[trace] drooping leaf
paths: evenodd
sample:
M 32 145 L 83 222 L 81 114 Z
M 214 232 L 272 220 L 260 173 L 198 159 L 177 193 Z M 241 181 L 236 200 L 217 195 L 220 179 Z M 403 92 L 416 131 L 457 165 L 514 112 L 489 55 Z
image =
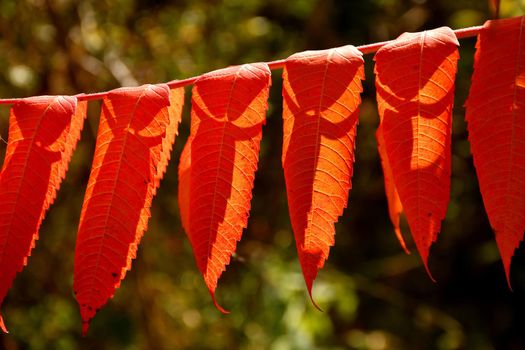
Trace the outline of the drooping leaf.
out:
M 151 203 L 165 171 L 180 120 L 184 95 L 183 88 L 175 89 L 170 91 L 167 85 L 145 85 L 137 88 L 122 88 L 111 91 L 103 100 L 101 116 L 94 159 L 82 209 L 75 253 L 74 290 L 80 309 L 83 322 L 83 334 L 87 331 L 90 321 L 98 310 L 110 299 L 120 284 L 136 255 L 137 248 L 145 231 L 149 220 Z
M 282 160 L 284 169 L 290 215 L 300 262 L 310 297 L 313 282 L 328 257 L 330 247 L 334 244 L 335 225 L 347 204 L 353 170 L 355 138 L 362 87 L 361 82 L 364 78 L 363 60 L 361 52 L 351 45 L 338 48 L 319 51 L 311 51 L 295 54 L 286 59 L 283 74 L 283 151 Z
M 482 196 L 503 262 L 507 279 L 510 285 L 510 268 L 512 256 L 523 238 L 525 230 L 525 17 L 515 18 L 486 22 L 478 37 L 472 85 L 466 105 L 466 116 L 471 147 Z
M 376 54 L 375 61 L 377 99 L 386 156 L 382 162 L 388 161 L 392 174 L 393 182 L 396 189 L 416 246 L 428 271 L 427 263 L 430 246 L 436 240 L 447 209 L 450 187 L 451 147 L 451 116 L 456 69 L 458 57 L 457 40 L 451 29 L 444 27 L 419 33 L 405 33 L 393 42 L 382 47 Z M 397 205 L 390 204 L 391 209 Z
M 10 114 L 8 143 L 4 162 L 0 176 L 0 306 L 15 276 L 25 265 L 38 237 L 38 232 L 47 210 L 54 201 L 56 194 L 65 175 L 73 152 L 79 139 L 86 113 L 86 102 L 77 102 L 76 97 L 58 96 L 40 96 L 20 100 L 12 108 Z M 4 323 L 0 314 L 0 328 L 6 332 Z
M 202 274 L 214 302 L 218 309 L 225 312 L 215 300 L 215 291 L 218 279 L 229 262 L 248 220 L 255 171 L 257 167 L 259 150 L 266 110 L 270 81 L 270 71 L 267 65 L 258 63 L 222 69 L 205 74 L 197 80 L 193 89 L 191 123 L 191 133 L 184 150 L 179 169 L 179 204 L 183 225 L 192 245 L 197 265 Z
M 383 138 L 382 128 L 378 127 L 376 134 L 377 144 L 383 170 L 385 190 L 389 209 L 389 215 L 397 238 L 400 244 L 406 253 L 410 254 L 403 237 L 400 226 L 400 217 L 403 212 L 403 209 L 393 178 L 392 170 L 387 156 Z

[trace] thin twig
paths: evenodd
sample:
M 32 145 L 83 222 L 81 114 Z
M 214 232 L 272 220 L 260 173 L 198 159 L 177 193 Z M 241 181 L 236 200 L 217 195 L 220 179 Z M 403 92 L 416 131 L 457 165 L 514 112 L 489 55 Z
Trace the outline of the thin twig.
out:
M 455 34 L 458 39 L 473 37 L 477 35 L 483 26 L 472 27 L 459 29 L 454 31 Z M 370 54 L 376 52 L 378 49 L 387 44 L 393 42 L 393 40 L 387 41 L 358 46 L 357 49 L 364 54 Z M 200 76 L 196 76 L 185 79 L 170 81 L 166 83 L 170 88 L 174 88 L 188 86 L 194 84 Z M 108 92 L 100 92 L 88 94 L 82 93 L 75 95 L 79 101 L 90 101 L 100 99 L 106 96 Z M 271 70 L 283 69 L 285 61 L 283 58 L 275 61 L 265 62 Z M 13 104 L 20 100 L 19 98 L 12 98 L 8 99 L 0 99 L 0 104 Z

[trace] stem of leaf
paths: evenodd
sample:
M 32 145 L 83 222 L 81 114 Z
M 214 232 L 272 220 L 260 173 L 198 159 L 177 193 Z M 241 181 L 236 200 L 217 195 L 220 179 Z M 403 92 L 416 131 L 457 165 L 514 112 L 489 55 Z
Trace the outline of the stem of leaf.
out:
M 463 28 L 453 31 L 458 39 L 466 38 L 476 36 L 483 26 L 476 26 L 474 27 Z M 394 40 L 386 41 L 359 46 L 356 48 L 364 54 L 368 54 L 375 53 L 378 49 L 387 44 L 392 42 Z M 196 76 L 185 79 L 170 81 L 166 83 L 170 88 L 175 88 L 193 85 L 198 80 L 200 76 Z M 109 92 L 99 92 L 89 94 L 81 93 L 74 96 L 80 101 L 90 101 L 104 98 Z M 271 70 L 283 69 L 285 63 L 285 59 L 282 59 L 273 61 L 266 62 Z M 9 105 L 18 102 L 22 98 L 10 98 L 8 99 L 0 99 L 0 105 L 4 104 Z

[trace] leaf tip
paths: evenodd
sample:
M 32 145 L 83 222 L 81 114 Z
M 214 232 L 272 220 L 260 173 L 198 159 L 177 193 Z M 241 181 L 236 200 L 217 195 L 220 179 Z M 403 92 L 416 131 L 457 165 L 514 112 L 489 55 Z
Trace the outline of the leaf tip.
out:
M 514 242 L 510 242 L 510 238 L 507 242 L 508 233 L 503 230 L 498 230 L 493 227 L 493 232 L 494 230 L 497 246 L 500 254 L 501 260 L 503 264 L 505 275 L 509 289 L 512 293 L 513 290 L 511 284 L 510 270 L 511 268 L 512 259 L 515 253 L 516 249 L 518 249 L 520 245 L 520 241 Z
M 396 237 L 397 237 L 400 244 L 402 248 L 407 255 L 411 255 L 410 251 L 406 245 L 406 244 L 402 235 L 402 233 L 399 227 L 394 227 Z
M 316 302 L 313 297 L 312 292 L 312 283 L 309 284 L 307 283 L 309 297 L 313 306 L 319 311 L 322 312 L 324 312 L 321 308 Z
M 305 267 L 308 266 L 304 264 L 302 259 L 300 259 L 301 261 L 301 265 L 303 272 L 303 274 L 307 289 L 309 297 L 311 301 L 311 302 L 316 309 L 322 312 L 324 312 L 323 311 L 316 302 L 314 298 L 312 293 L 313 287 L 313 283 L 317 276 L 319 269 L 317 268 L 313 269 L 315 270 L 310 270 Z
M 80 310 L 80 314 L 82 322 L 82 337 L 85 337 L 89 328 L 90 324 L 90 323 L 96 314 L 99 309 L 94 309 L 90 304 L 86 303 L 81 299 L 80 300 L 77 295 L 77 302 L 79 306 Z
M 510 275 L 507 275 L 506 277 L 509 290 L 511 291 L 509 292 L 513 292 L 513 290 L 510 279 Z
M 0 329 L 5 333 L 9 333 L 4 323 L 2 315 L 0 315 Z
M 222 307 L 217 301 L 215 296 L 215 292 L 211 290 L 209 290 L 211 297 L 215 307 L 223 314 L 229 314 L 230 312 Z
M 512 293 L 513 291 L 511 283 L 510 274 L 511 257 L 502 257 L 502 262 L 503 262 L 506 279 L 508 286 L 509 289 Z
M 422 255 L 423 264 L 425 269 L 427 273 L 427 274 L 433 283 L 437 283 L 436 279 L 435 279 L 430 271 L 429 267 L 428 266 L 428 262 L 427 257 L 423 257 Z
M 87 334 L 88 328 L 89 330 L 90 322 L 88 321 L 83 321 L 82 324 L 82 337 L 85 337 Z

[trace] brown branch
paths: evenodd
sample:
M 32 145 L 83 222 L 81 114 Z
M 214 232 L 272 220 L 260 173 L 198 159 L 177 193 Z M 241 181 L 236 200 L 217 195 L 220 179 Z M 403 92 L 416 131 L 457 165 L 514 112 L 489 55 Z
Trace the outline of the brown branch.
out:
M 483 26 L 472 27 L 459 29 L 454 31 L 458 39 L 473 37 L 477 35 Z M 375 52 L 380 48 L 385 45 L 392 42 L 394 40 L 382 42 L 359 46 L 356 48 L 364 54 L 370 54 Z M 182 87 L 191 85 L 201 76 L 196 76 L 185 79 L 170 81 L 166 83 L 170 88 Z M 82 93 L 75 95 L 79 100 L 88 101 L 100 99 L 107 95 L 107 92 L 99 92 L 97 93 L 88 94 Z M 283 59 L 267 62 L 266 62 L 271 70 L 282 69 L 284 66 L 285 60 Z M 20 99 L 0 99 L 0 104 L 11 104 L 15 103 Z

